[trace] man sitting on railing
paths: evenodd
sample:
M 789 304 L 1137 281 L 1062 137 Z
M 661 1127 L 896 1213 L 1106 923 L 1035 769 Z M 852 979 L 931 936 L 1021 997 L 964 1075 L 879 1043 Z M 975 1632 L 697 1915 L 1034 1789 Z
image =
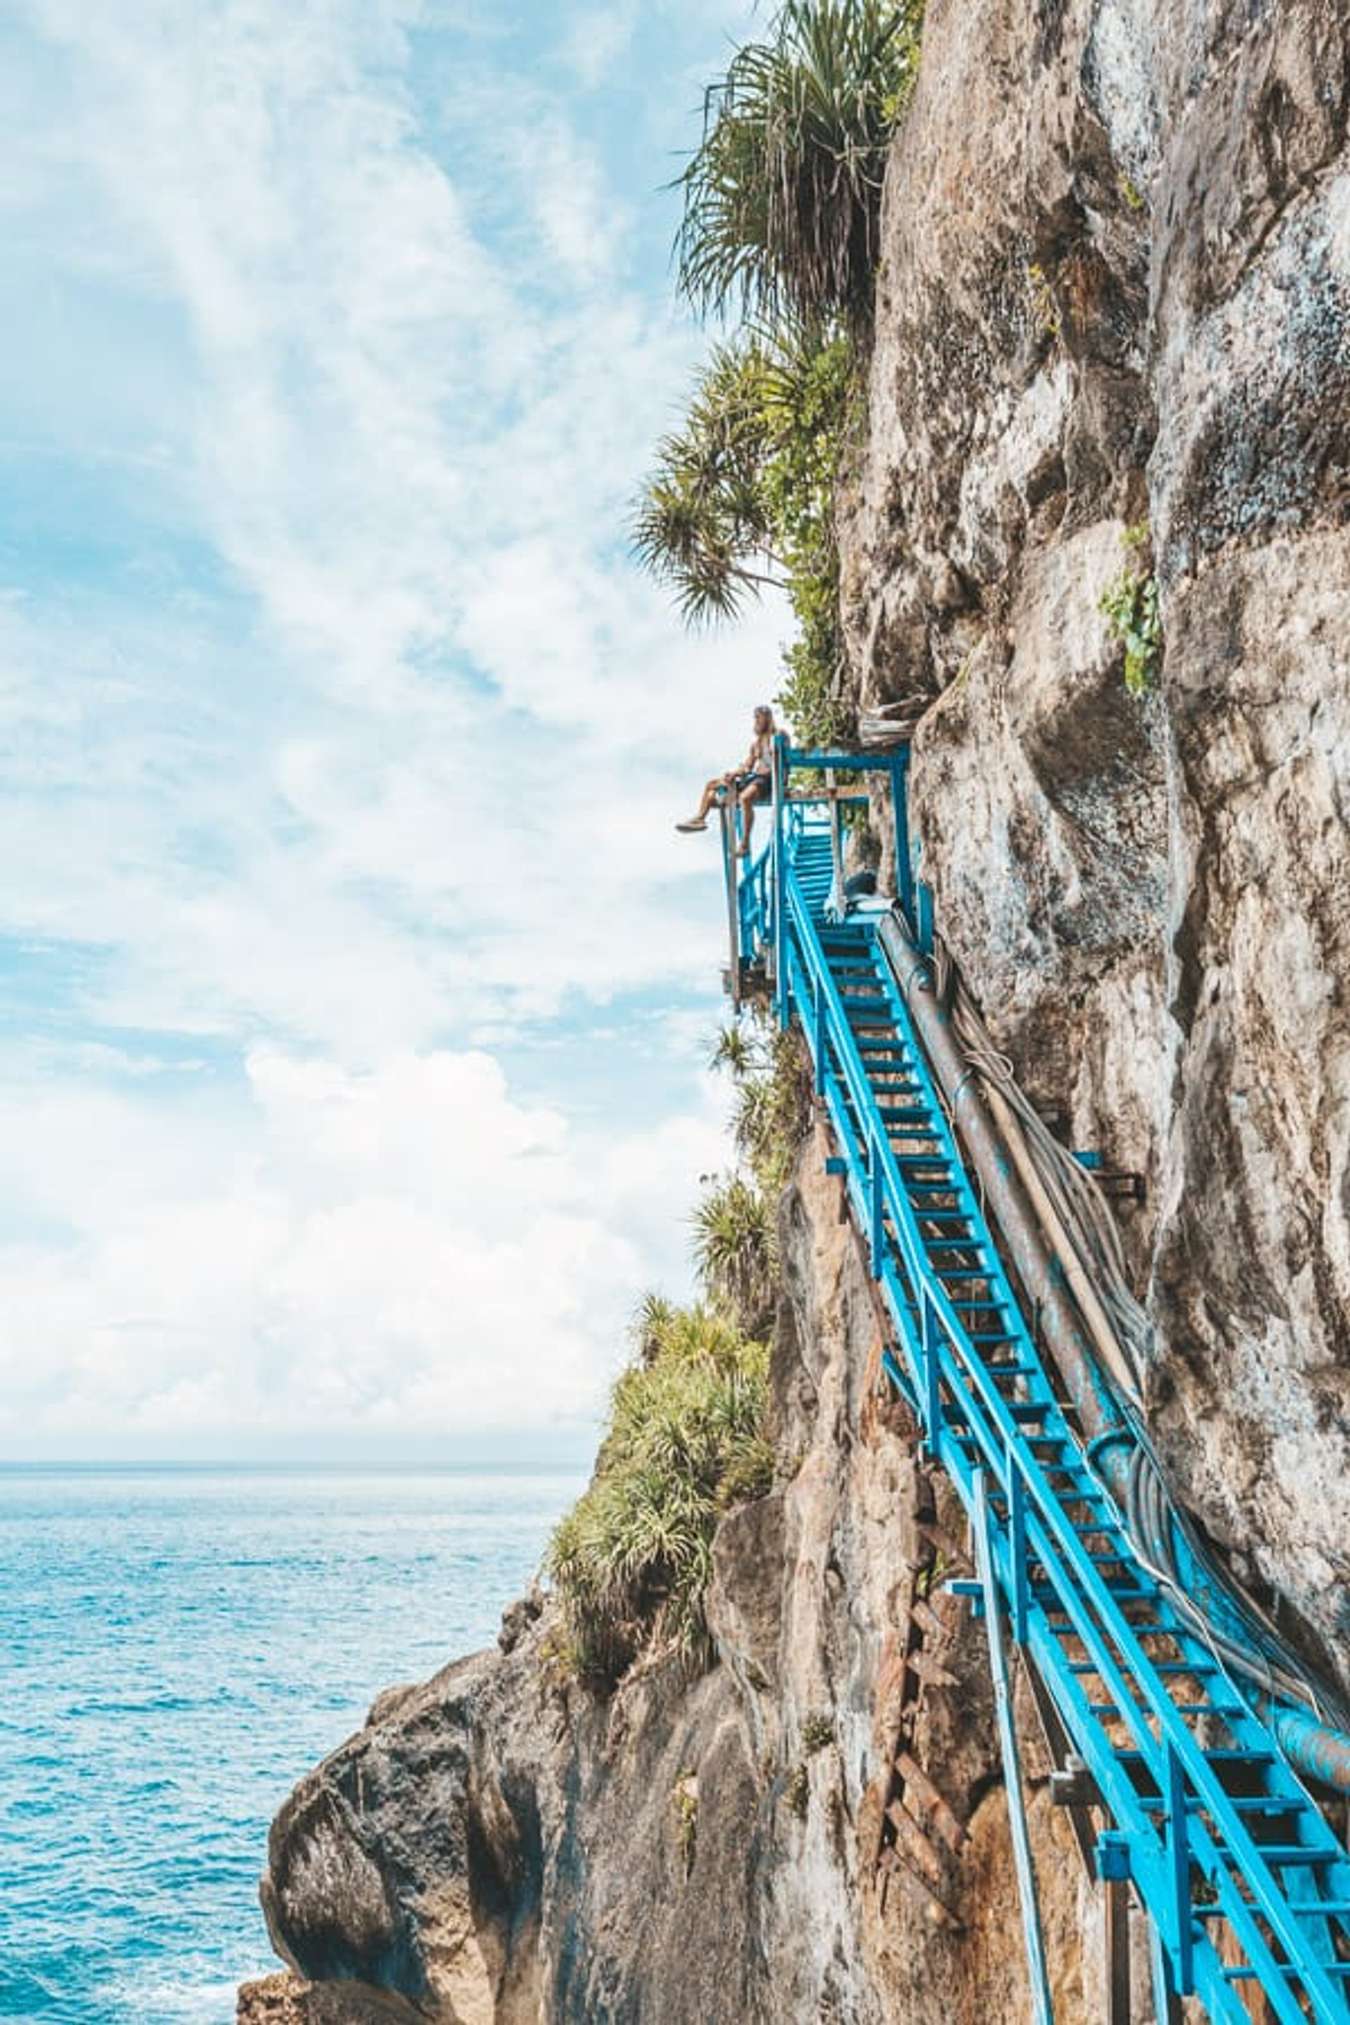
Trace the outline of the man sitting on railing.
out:
M 742 813 L 742 836 L 734 855 L 742 857 L 748 856 L 754 806 L 770 798 L 772 779 L 772 747 L 776 728 L 772 711 L 768 706 L 760 706 L 754 711 L 752 743 L 742 768 L 711 779 L 705 786 L 696 817 L 677 823 L 677 831 L 688 834 L 706 830 L 709 813 L 715 802 L 724 802 L 729 792 L 735 795 Z

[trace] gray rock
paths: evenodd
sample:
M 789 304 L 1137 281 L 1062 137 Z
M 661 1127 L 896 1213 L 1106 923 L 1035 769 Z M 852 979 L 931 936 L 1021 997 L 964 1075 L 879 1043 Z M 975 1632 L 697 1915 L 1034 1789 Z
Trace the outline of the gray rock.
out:
M 868 441 L 841 521 L 849 644 L 862 699 L 936 697 L 916 736 L 917 833 L 942 928 L 1026 1083 L 1064 1115 L 1073 1140 L 1148 1178 L 1149 1209 L 1127 1216 L 1126 1245 L 1159 1329 L 1152 1416 L 1174 1477 L 1215 1535 L 1249 1554 L 1299 1632 L 1350 1671 L 1350 1223 L 1347 1219 L 1347 760 L 1350 756 L 1350 166 L 1346 146 L 1350 16 L 1332 0 L 1154 6 L 1146 0 L 977 0 L 962 6 L 929 7 L 921 88 L 891 163 Z M 1161 582 L 1166 645 L 1159 686 L 1142 706 L 1125 696 L 1098 600 L 1131 557 L 1120 537 L 1147 513 Z M 968 600 L 955 607 L 931 569 L 934 554 L 959 567 Z

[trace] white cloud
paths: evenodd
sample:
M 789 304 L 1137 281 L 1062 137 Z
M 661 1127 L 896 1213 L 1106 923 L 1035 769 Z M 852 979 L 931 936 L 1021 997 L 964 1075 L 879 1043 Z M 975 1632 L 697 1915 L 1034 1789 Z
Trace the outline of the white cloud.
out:
M 39 1102 L 11 1087 L 0 1092 L 0 1199 L 22 1188 L 30 1217 L 60 1219 L 60 1238 L 0 1246 L 7 1299 L 0 1353 L 0 1444 L 47 1448 L 62 1435 L 200 1439 L 222 1425 L 346 1435 L 359 1426 L 452 1435 L 509 1422 L 522 1429 L 578 1419 L 596 1408 L 645 1269 L 658 1257 L 678 1271 L 681 1234 L 671 1218 L 636 1245 L 626 1215 L 631 1194 L 660 1205 L 721 1143 L 717 1112 L 614 1133 L 602 1147 L 586 1143 L 555 1108 L 517 1104 L 494 1061 L 481 1053 L 396 1054 L 368 1075 L 265 1048 L 250 1056 L 245 1104 L 198 1096 L 181 1117 L 151 1111 L 131 1097 L 56 1087 Z
M 701 347 L 699 336 L 629 284 L 629 192 L 616 188 L 593 112 L 633 46 L 634 10 L 602 7 L 572 20 L 565 63 L 589 96 L 583 118 L 547 62 L 531 83 L 491 73 L 495 36 L 479 21 L 456 89 L 422 89 L 413 61 L 432 24 L 416 0 L 235 0 L 154 14 L 30 0 L 23 15 L 43 57 L 6 99 L 25 171 L 0 190 L 0 226 L 98 319 L 24 355 L 23 404 L 91 494 L 70 508 L 111 545 L 112 561 L 52 560 L 0 587 L 0 829 L 11 929 L 61 972 L 50 1048 L 11 1047 L 0 1199 L 22 1211 L 4 1255 L 3 1392 L 47 1431 L 370 1422 L 385 1428 L 592 1404 L 633 1294 L 655 1272 L 679 1271 L 694 1175 L 717 1162 L 713 1107 L 688 1073 L 684 1027 L 652 1029 L 663 1076 L 615 1088 L 614 1114 L 644 1121 L 611 1139 L 575 1118 L 566 1086 L 542 1109 L 519 1106 L 470 1036 L 504 1047 L 549 1021 L 567 1033 L 622 995 L 715 993 L 722 911 L 710 851 L 670 835 L 703 773 L 737 756 L 749 707 L 771 689 L 781 615 L 770 608 L 738 633 L 690 641 L 622 552 L 623 513 Z M 153 1075 L 157 1040 L 247 1065 L 239 1079 Z M 695 60 L 682 15 L 668 11 L 673 73 Z M 659 1079 L 667 1109 L 643 1109 Z
M 607 78 L 631 44 L 635 23 L 635 5 L 625 4 L 591 8 L 577 13 L 569 23 L 561 47 L 562 60 L 583 86 L 593 90 Z

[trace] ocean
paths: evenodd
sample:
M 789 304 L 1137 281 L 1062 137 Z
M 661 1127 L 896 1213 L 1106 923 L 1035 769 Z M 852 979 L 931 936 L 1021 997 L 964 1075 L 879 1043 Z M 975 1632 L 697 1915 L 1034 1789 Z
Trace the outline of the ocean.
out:
M 418 1678 L 494 1639 L 502 1610 L 537 1569 L 551 1526 L 582 1485 L 572 1476 L 334 1470 L 56 1469 L 0 1470 L 0 2017 L 66 2025 L 229 2025 L 237 1981 L 274 1968 L 256 1898 L 270 1817 L 297 1777 L 359 1725 L 379 1689 Z

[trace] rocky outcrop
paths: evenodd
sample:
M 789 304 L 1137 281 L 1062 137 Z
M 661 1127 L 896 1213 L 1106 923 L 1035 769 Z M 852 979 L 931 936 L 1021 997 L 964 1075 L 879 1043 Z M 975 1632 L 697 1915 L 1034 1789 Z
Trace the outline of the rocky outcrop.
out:
M 928 9 L 921 85 L 889 175 L 868 439 L 844 518 L 846 620 L 863 701 L 932 698 L 917 734 L 913 784 L 922 862 L 945 934 L 1028 1087 L 1063 1114 L 1075 1140 L 1148 1179 L 1149 1207 L 1128 1217 L 1127 1238 L 1158 1329 L 1152 1419 L 1174 1478 L 1209 1525 L 1346 1666 L 1350 1521 L 1350 1228 L 1346 1199 L 1350 696 L 1350 169 L 1346 149 L 1350 22 L 1337 1 L 937 0 Z M 1099 600 L 1130 559 L 1125 529 L 1147 520 L 1160 584 L 1166 648 L 1151 694 L 1131 699 Z
M 881 1896 L 871 1870 L 883 1796 L 876 1784 L 907 1580 L 924 1551 L 914 1518 L 918 1463 L 909 1430 L 875 1407 L 875 1324 L 866 1282 L 818 1134 L 805 1147 L 782 1213 L 786 1290 L 774 1349 L 773 1412 L 783 1478 L 770 1496 L 728 1515 L 717 1536 L 710 1608 L 719 1664 L 691 1683 L 670 1663 L 642 1668 L 605 1701 L 569 1682 L 558 1665 L 558 1626 L 547 1602 L 509 1613 L 500 1649 L 455 1664 L 424 1685 L 381 1696 L 365 1728 L 301 1783 L 274 1823 L 262 1896 L 272 1937 L 295 1979 L 244 1992 L 240 2017 L 260 2025 L 291 2025 L 268 2005 L 293 2004 L 295 2020 L 433 2019 L 447 2025 L 748 2021 L 895 2019 L 977 2025 L 1026 2009 L 1020 1933 L 1007 1916 L 1011 1864 L 981 1630 L 957 1610 L 934 1684 L 923 1687 L 913 1744 L 968 1836 L 956 1853 L 934 1838 L 936 1871 L 894 1869 Z M 1077 1855 L 1033 1763 L 1033 1820 L 1062 2019 L 1097 2017 L 1092 1901 Z

